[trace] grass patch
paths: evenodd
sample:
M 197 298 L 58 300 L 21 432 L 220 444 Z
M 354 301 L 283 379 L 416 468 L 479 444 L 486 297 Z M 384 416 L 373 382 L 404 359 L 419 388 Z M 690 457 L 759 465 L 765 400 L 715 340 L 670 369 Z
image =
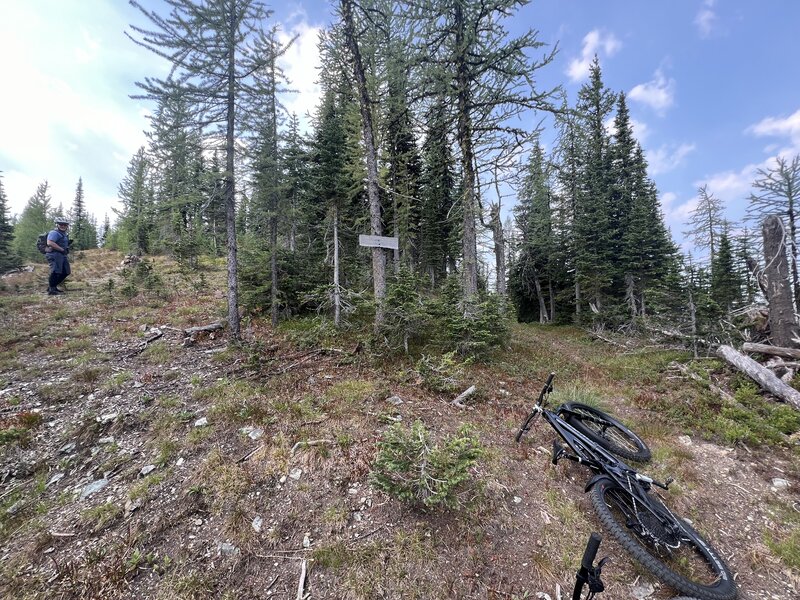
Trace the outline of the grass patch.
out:
M 105 529 L 122 516 L 123 510 L 121 506 L 108 502 L 86 510 L 82 511 L 81 515 L 81 519 L 85 525 L 91 529 L 93 533 L 97 533 Z
M 153 489 L 163 482 L 166 477 L 166 472 L 162 472 L 160 473 L 154 473 L 147 476 L 143 479 L 132 486 L 129 491 L 129 497 L 131 500 L 144 499 L 148 499 L 151 497 Z
M 775 531 L 766 531 L 765 536 L 765 543 L 773 553 L 788 567 L 795 570 L 800 569 L 800 515 L 793 507 L 781 504 L 775 507 L 777 520 L 782 526 Z

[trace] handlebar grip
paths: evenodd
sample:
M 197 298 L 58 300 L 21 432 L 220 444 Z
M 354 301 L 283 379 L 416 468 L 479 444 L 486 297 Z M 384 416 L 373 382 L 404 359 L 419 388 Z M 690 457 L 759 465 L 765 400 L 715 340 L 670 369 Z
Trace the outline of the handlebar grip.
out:
M 549 388 L 550 388 L 554 379 L 555 375 L 555 373 L 553 372 L 551 372 L 548 377 L 546 383 L 546 387 Z
M 589 570 L 591 569 L 599 547 L 602 539 L 598 533 L 592 532 L 589 539 L 581 564 L 582 568 Z

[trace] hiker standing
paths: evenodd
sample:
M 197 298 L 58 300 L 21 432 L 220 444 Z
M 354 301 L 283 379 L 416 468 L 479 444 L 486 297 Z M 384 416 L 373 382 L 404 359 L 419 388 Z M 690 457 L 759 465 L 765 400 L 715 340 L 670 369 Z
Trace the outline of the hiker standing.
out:
M 54 220 L 56 228 L 48 233 L 47 238 L 47 242 L 46 257 L 50 266 L 50 271 L 48 292 L 49 296 L 64 293 L 56 287 L 71 273 L 70 263 L 67 257 L 69 249 L 69 239 L 67 233 L 69 226 L 69 221 L 63 217 L 59 217 Z

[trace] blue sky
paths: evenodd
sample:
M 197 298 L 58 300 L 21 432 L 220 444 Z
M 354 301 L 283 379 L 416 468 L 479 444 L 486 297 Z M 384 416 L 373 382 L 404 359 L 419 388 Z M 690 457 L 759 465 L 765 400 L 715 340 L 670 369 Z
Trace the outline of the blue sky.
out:
M 573 103 L 587 72 L 588 63 L 597 52 L 608 87 L 626 92 L 637 135 L 646 150 L 668 224 L 679 242 L 700 185 L 707 183 L 710 191 L 725 201 L 729 219 L 741 217 L 757 169 L 767 167 L 778 153 L 790 157 L 800 152 L 800 81 L 798 77 L 800 2 L 777 0 L 532 0 L 513 21 L 513 29 L 535 28 L 541 40 L 560 47 L 556 60 L 537 75 L 542 88 L 563 83 Z M 135 150 L 144 143 L 145 116 L 152 107 L 129 98 L 137 79 L 164 72 L 162 62 L 124 37 L 129 23 L 143 23 L 141 16 L 123 0 L 0 0 L 0 49 L 4 93 L 0 97 L 0 170 L 13 213 L 19 213 L 42 180 L 49 179 L 55 204 L 71 205 L 78 177 L 83 178 L 88 208 L 100 221 L 115 203 L 117 187 Z M 329 3 L 299 0 L 276 6 L 276 18 L 301 38 L 286 58 L 285 67 L 299 92 L 285 102 L 300 115 L 314 108 L 318 95 L 315 76 L 317 30 L 333 19 Z M 154 8 L 162 4 L 157 0 L 148 0 Z

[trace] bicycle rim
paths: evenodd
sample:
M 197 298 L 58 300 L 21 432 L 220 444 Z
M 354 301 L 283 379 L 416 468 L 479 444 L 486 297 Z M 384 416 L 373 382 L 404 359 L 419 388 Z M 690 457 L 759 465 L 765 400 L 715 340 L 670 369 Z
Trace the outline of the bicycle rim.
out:
M 654 508 L 650 510 L 627 490 L 610 480 L 601 480 L 591 490 L 592 503 L 604 526 L 643 567 L 663 582 L 683 593 L 701 600 L 734 600 L 737 596 L 737 589 L 729 570 L 717 552 L 686 522 L 675 516 L 654 497 L 649 496 Z

